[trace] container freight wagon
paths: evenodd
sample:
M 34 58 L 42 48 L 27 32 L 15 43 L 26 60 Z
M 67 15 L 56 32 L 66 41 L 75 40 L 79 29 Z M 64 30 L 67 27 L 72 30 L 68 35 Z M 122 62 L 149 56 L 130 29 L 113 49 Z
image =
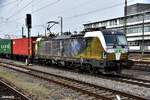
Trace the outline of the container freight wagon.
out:
M 10 39 L 0 39 L 0 57 L 10 58 L 12 54 L 12 40 Z
M 32 57 L 34 56 L 35 46 L 35 42 L 37 38 L 36 37 L 32 37 L 29 39 L 30 43 L 30 49 L 28 52 L 28 47 L 29 49 L 28 44 L 28 38 L 25 38 L 13 39 L 13 55 L 15 59 L 22 59 L 23 60 L 27 58 L 29 54 L 31 58 Z

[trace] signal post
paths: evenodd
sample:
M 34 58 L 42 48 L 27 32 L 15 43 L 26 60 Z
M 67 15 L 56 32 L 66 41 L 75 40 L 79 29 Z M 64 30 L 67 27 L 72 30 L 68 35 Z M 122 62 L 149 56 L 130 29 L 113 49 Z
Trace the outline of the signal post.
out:
M 31 41 L 30 37 L 31 35 L 32 21 L 31 14 L 26 14 L 26 25 L 28 32 L 28 58 L 26 60 L 26 64 L 29 65 L 31 64 Z

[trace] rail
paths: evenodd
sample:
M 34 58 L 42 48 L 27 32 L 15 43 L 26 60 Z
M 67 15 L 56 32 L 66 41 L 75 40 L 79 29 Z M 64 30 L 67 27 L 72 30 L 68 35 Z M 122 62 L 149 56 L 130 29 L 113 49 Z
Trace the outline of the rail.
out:
M 5 95 L 1 95 L 0 99 L 4 100 L 8 99 L 13 100 L 11 99 L 16 100 L 31 100 L 31 98 L 30 98 L 24 94 L 15 87 L 10 84 L 7 82 L 5 82 L 7 81 L 1 78 L 0 79 L 1 89 L 4 88 L 3 93 L 2 94 L 5 92 L 6 92 L 10 93 L 7 95 L 6 93 Z
M 130 100 L 128 99 L 142 100 L 146 100 L 146 98 L 141 97 L 119 91 L 110 89 L 105 87 L 98 86 L 93 84 L 88 83 L 74 79 L 72 79 L 70 78 L 57 75 L 48 73 L 41 71 L 33 69 L 28 68 L 24 66 L 13 64 L 11 64 L 11 66 L 7 64 L 2 64 L 1 62 L 1 66 L 5 67 L 21 72 L 31 75 L 44 80 L 46 81 L 53 82 L 58 84 L 72 89 L 82 93 L 85 94 L 90 95 L 88 96 L 95 97 L 97 99 L 111 100 L 116 99 L 116 96 L 120 96 L 121 99 Z M 21 69 L 15 67 L 19 67 L 23 69 L 26 69 L 26 72 L 25 70 L 21 70 Z

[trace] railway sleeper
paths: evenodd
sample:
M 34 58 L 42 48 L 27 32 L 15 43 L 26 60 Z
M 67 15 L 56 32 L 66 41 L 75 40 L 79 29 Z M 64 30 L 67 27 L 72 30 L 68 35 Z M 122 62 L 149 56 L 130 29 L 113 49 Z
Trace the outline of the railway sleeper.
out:
M 107 91 L 104 93 L 99 94 L 107 97 L 107 95 L 112 95 L 112 92 L 107 92 Z
M 120 97 L 120 100 L 129 100 L 129 98 L 127 97 Z
M 92 92 L 100 94 L 106 93 L 106 91 L 102 90 L 97 90 Z
M 116 96 L 117 95 L 112 94 L 108 95 L 110 94 L 106 95 L 108 98 L 114 98 L 115 100 Z M 121 100 L 122 100 L 122 99 L 121 98 Z

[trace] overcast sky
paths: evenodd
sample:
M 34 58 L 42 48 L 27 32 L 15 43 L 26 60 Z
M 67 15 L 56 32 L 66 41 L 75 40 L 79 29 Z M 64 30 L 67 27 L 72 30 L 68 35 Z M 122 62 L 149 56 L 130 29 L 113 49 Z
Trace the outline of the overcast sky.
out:
M 10 35 L 21 36 L 21 27 L 24 26 L 25 28 L 25 34 L 26 32 L 25 21 L 25 17 L 27 13 L 31 13 L 32 15 L 32 24 L 33 26 L 32 31 L 32 35 L 37 35 L 38 33 L 43 34 L 45 29 L 46 23 L 53 20 L 56 21 L 60 21 L 59 15 L 63 17 L 64 25 L 63 30 L 66 31 L 72 31 L 70 32 L 77 31 L 81 31 L 83 27 L 82 24 L 90 22 L 108 19 L 123 16 L 124 0 L 0 0 L 0 36 L 6 35 L 8 34 Z M 136 3 L 150 3 L 150 0 L 128 0 L 128 5 L 130 5 Z M 57 25 L 51 29 L 51 31 L 58 32 L 60 32 L 60 25 Z

